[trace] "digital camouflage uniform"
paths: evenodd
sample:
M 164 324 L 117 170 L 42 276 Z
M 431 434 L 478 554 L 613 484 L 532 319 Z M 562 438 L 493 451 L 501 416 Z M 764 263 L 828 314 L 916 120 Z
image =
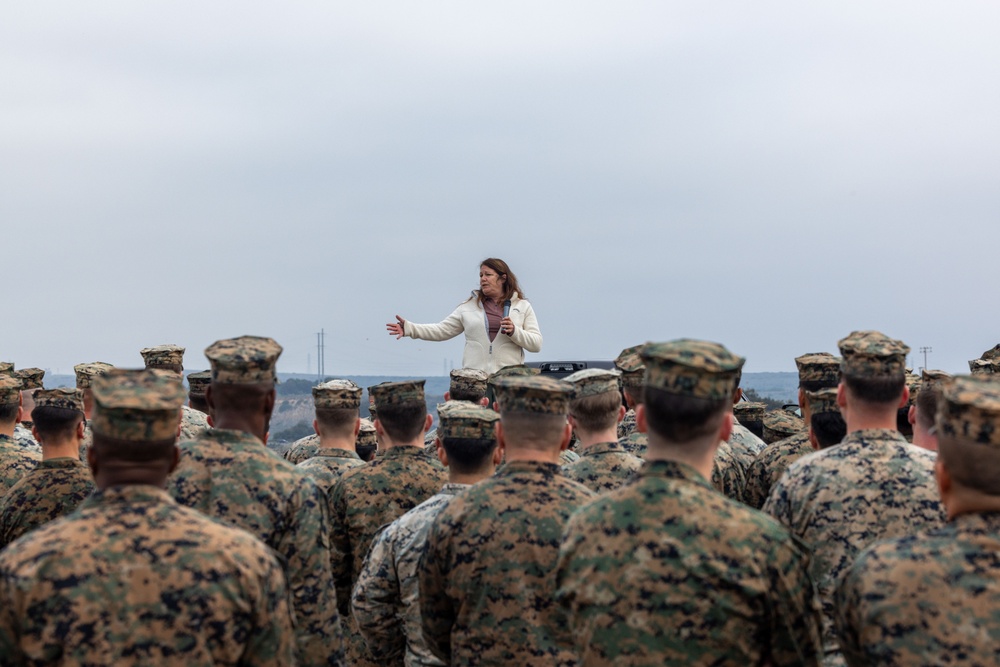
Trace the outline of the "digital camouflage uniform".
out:
M 375 539 L 366 559 L 353 593 L 352 604 L 353 613 L 371 654 L 381 665 L 404 665 L 408 667 L 441 666 L 445 664 L 431 653 L 423 639 L 420 612 L 420 594 L 417 576 L 419 562 L 432 522 L 458 493 L 468 488 L 466 484 L 447 483 L 438 493 L 383 528 Z
M 0 662 L 37 665 L 170 665 L 193 667 L 220 665 L 276 666 L 294 665 L 292 622 L 282 569 L 269 549 L 245 532 L 226 527 L 174 502 L 164 490 L 150 486 L 121 486 L 94 493 L 73 514 L 39 528 L 0 553 Z
M 334 485 L 340 478 L 347 471 L 367 464 L 354 452 L 338 448 L 319 448 L 315 455 L 299 463 L 296 467 L 311 476 L 324 493 L 329 495 Z
M 79 446 L 79 457 L 82 462 L 86 464 L 87 462 L 87 452 L 93 444 L 93 432 L 91 428 L 89 420 L 86 420 L 84 426 L 84 435 Z
M 25 474 L 0 501 L 0 549 L 26 533 L 74 510 L 95 489 L 90 471 L 85 464 L 76 459 L 61 457 L 40 461 L 36 467 Z
M 596 495 L 584 486 L 563 476 L 556 464 L 518 461 L 506 463 L 492 478 L 480 482 L 452 500 L 438 516 L 430 530 L 419 573 L 420 605 L 425 639 L 431 651 L 447 665 L 491 665 L 550 666 L 575 664 L 569 633 L 554 600 L 554 570 L 562 531 L 571 513 Z
M 837 581 L 861 550 L 876 541 L 900 536 L 918 530 L 940 526 L 944 520 L 934 476 L 935 454 L 911 445 L 895 430 L 874 429 L 851 432 L 840 445 L 810 454 L 793 463 L 774 487 L 763 509 L 786 526 L 813 549 L 812 576 L 817 583 L 824 610 L 824 641 L 829 664 L 838 664 L 838 648 L 833 628 L 833 592 Z
M 580 460 L 580 455 L 569 449 L 567 449 L 560 452 L 559 457 L 560 461 L 560 465 L 564 466 L 572 464 Z
M 638 431 L 633 432 L 619 439 L 619 443 L 627 452 L 640 459 L 645 458 L 648 445 L 648 438 L 646 434 Z
M 819 607 L 808 571 L 808 550 L 770 518 L 716 493 L 698 472 L 683 464 L 667 461 L 647 462 L 635 480 L 585 506 L 572 517 L 559 555 L 557 600 L 565 609 L 582 665 L 819 665 L 821 654 Z
M 296 465 L 309 459 L 316 455 L 320 448 L 320 439 L 319 435 L 315 433 L 295 441 L 283 454 L 284 459 Z
M 301 665 L 336 665 L 340 662 L 342 637 L 335 600 L 330 564 L 329 519 L 322 492 L 309 476 L 271 452 L 255 436 L 235 430 L 209 429 L 201 433 L 196 440 L 180 443 L 181 463 L 168 480 L 168 489 L 181 504 L 248 531 L 283 556 L 296 619 L 297 659 Z
M 581 455 L 579 460 L 563 467 L 562 471 L 565 476 L 584 485 L 596 493 L 600 493 L 618 488 L 632 478 L 635 472 L 642 467 L 642 460 L 627 452 L 622 445 L 616 442 L 596 443 L 581 450 Z
M 794 435 L 767 445 L 764 449 L 753 461 L 747 471 L 743 497 L 743 502 L 749 506 L 758 509 L 762 508 L 773 486 L 793 462 L 814 451 L 806 431 Z
M 14 438 L 21 447 L 28 451 L 41 455 L 41 448 L 39 444 L 34 438 L 31 430 L 22 423 L 15 424 Z
M 207 419 L 207 415 L 184 404 L 182 408 L 180 440 L 192 440 L 203 430 L 210 428 Z
M 636 417 L 634 409 L 629 409 L 622 420 L 617 424 L 617 434 L 619 441 L 626 438 L 633 433 L 637 432 L 636 427 Z
M 711 485 L 722 494 L 737 501 L 741 500 L 746 479 L 745 475 L 744 460 L 735 452 L 729 442 L 720 442 L 714 458 L 711 479 Z
M 10 488 L 29 471 L 35 468 L 41 458 L 40 454 L 27 451 L 10 436 L 0 434 L 0 498 L 6 495 Z

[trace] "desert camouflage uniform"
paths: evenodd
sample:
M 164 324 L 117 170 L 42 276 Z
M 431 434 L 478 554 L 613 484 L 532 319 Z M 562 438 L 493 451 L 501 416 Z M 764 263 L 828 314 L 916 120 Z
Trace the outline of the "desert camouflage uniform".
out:
M 997 560 L 1000 549 L 1000 513 L 973 513 L 958 516 L 944 527 L 876 544 L 861 553 L 839 583 L 835 597 L 835 623 L 840 643 L 849 665 L 905 665 L 930 664 L 997 665 L 1000 661 L 1000 571 Z
M 76 459 L 62 457 L 40 461 L 36 468 L 26 473 L 8 492 L 0 501 L 0 549 L 26 533 L 74 510 L 95 489 L 90 471 L 85 464 Z
M 12 437 L 0 434 L 0 499 L 4 496 L 25 473 L 35 468 L 42 456 L 26 450 Z
M 327 494 L 331 492 L 334 485 L 344 473 L 353 468 L 364 466 L 366 463 L 354 452 L 338 448 L 320 448 L 313 456 L 299 463 L 297 467 L 311 476 L 319 487 Z
M 772 488 L 791 464 L 800 458 L 814 451 L 809 440 L 808 432 L 801 432 L 768 445 L 764 449 L 754 460 L 747 471 L 743 497 L 743 502 L 749 506 L 758 509 L 762 508 L 769 495 Z
M 746 480 L 746 472 L 743 466 L 744 461 L 735 453 L 729 442 L 721 442 L 714 457 L 711 483 L 719 492 L 734 500 L 741 501 Z
M 207 419 L 207 415 L 184 404 L 182 410 L 180 440 L 190 440 L 196 438 L 199 433 L 204 430 L 210 428 Z
M 284 580 L 277 560 L 265 546 L 242 531 L 226 527 L 174 502 L 164 490 L 150 486 L 122 486 L 96 492 L 74 513 L 32 532 L 0 553 L 0 663 L 29 665 L 172 665 L 191 667 L 215 665 L 294 665 L 292 622 Z
M 793 463 L 774 487 L 763 509 L 781 522 L 813 549 L 811 573 L 818 587 L 824 611 L 824 642 L 827 664 L 836 665 L 842 661 L 833 626 L 833 592 L 837 581 L 861 550 L 877 541 L 941 526 L 944 520 L 934 475 L 935 454 L 906 443 L 900 432 L 888 429 L 870 429 L 849 433 L 840 445 L 813 453 Z
M 591 490 L 561 475 L 556 464 L 518 461 L 505 464 L 492 478 L 480 482 L 452 500 L 433 523 L 419 570 L 420 602 L 425 641 L 432 652 L 447 664 L 549 666 L 576 664 L 568 629 L 554 600 L 554 574 L 561 534 L 572 512 L 596 496 Z
M 34 438 L 31 430 L 19 422 L 15 425 L 14 438 L 23 448 L 31 452 L 41 455 L 41 448 L 39 444 Z
M 580 460 L 563 467 L 562 471 L 564 475 L 584 485 L 596 493 L 600 493 L 618 488 L 630 479 L 642 466 L 642 460 L 630 454 L 617 442 L 597 443 L 583 449 Z
M 401 446 L 386 450 L 384 455 L 364 466 L 348 471 L 334 486 L 329 496 L 330 513 L 332 518 L 331 559 L 333 563 L 337 600 L 341 615 L 350 620 L 350 641 L 347 648 L 349 664 L 370 664 L 371 660 L 350 611 L 351 593 L 359 575 L 370 546 L 379 528 L 399 517 L 436 493 L 448 479 L 443 467 L 435 465 L 421 446 Z
M 622 421 L 617 424 L 617 436 L 620 441 L 625 438 L 636 432 L 636 417 L 634 409 L 629 409 L 626 413 Z
M 696 470 L 673 461 L 647 462 L 634 481 L 588 504 L 571 518 L 560 550 L 557 600 L 566 612 L 582 665 L 819 665 L 822 652 L 820 608 L 810 576 L 808 550 L 774 520 L 716 493 Z
M 646 434 L 638 431 L 634 431 L 623 438 L 619 438 L 619 443 L 627 452 L 640 459 L 645 457 L 648 444 L 648 438 Z
M 372 656 L 382 664 L 403 664 L 408 667 L 440 666 L 445 665 L 431 653 L 423 638 L 419 603 L 418 566 L 432 522 L 460 491 L 467 489 L 469 485 L 448 483 L 438 493 L 386 526 L 378 535 L 366 559 L 352 597 L 353 612 Z
M 320 448 L 320 439 L 319 435 L 315 433 L 295 441 L 283 454 L 283 458 L 293 464 L 299 464 L 315 456 Z
M 338 665 L 342 657 L 342 635 L 334 595 L 330 568 L 329 519 L 322 493 L 310 477 L 268 450 L 260 440 L 246 433 L 234 430 L 210 429 L 202 432 L 196 440 L 181 442 L 181 462 L 168 481 L 168 489 L 180 503 L 248 531 L 283 556 L 296 619 L 297 658 L 300 665 Z

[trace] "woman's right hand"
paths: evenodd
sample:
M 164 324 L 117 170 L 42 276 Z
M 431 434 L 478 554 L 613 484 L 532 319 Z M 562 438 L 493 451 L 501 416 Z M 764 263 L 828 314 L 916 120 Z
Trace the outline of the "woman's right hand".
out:
M 401 338 L 405 335 L 405 331 L 404 327 L 405 323 L 404 319 L 397 315 L 396 316 L 397 323 L 389 323 L 386 325 L 389 335 L 395 335 L 397 340 Z

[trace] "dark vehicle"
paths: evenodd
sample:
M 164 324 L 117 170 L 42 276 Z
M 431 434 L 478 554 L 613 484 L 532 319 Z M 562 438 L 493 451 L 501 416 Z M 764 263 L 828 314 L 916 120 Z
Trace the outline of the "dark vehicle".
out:
M 614 369 L 614 361 L 546 361 L 544 362 L 530 362 L 526 363 L 527 366 L 540 369 L 541 374 L 550 376 L 557 380 L 568 376 L 578 371 L 590 368 L 609 369 Z

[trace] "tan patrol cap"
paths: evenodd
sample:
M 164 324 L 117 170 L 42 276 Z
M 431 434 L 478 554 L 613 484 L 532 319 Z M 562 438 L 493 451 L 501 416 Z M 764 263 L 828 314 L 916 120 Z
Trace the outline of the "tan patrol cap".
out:
M 359 409 L 363 389 L 350 380 L 342 379 L 335 379 L 313 387 L 312 392 L 315 409 Z
M 462 438 L 481 440 L 495 439 L 495 424 L 500 418 L 499 414 L 490 409 L 465 402 L 458 402 L 458 405 L 445 409 L 443 405 L 438 406 L 439 410 L 440 422 L 438 429 L 438 437 L 443 439 Z
M 35 407 L 50 407 L 73 410 L 80 412 L 84 412 L 83 391 L 76 388 L 68 388 L 62 387 L 54 389 L 39 389 L 33 396 Z
M 488 375 L 483 371 L 477 369 L 467 368 L 454 369 L 450 373 L 450 392 L 453 394 L 457 392 L 468 394 L 476 394 L 481 396 L 485 396 L 487 388 Z
M 20 393 L 22 389 L 22 384 L 20 380 L 11 376 L 0 375 L 0 404 L 5 404 L 17 403 L 20 398 Z
M 415 405 L 425 405 L 425 394 L 424 390 L 425 380 L 414 380 L 382 383 L 368 388 L 369 395 L 373 398 L 378 411 L 392 406 Z
M 733 409 L 734 414 L 741 424 L 761 422 L 766 408 L 766 404 L 762 402 L 756 402 L 742 401 L 734 404 Z
M 494 387 L 499 379 L 507 377 L 529 377 L 539 375 L 540 371 L 538 368 L 530 367 L 523 364 L 512 365 L 501 368 L 488 377 L 488 384 Z
M 811 415 L 840 412 L 837 402 L 837 388 L 832 387 L 823 389 L 816 391 L 806 391 L 805 393 L 809 410 Z
M 281 346 L 271 338 L 254 336 L 243 336 L 236 338 L 219 340 L 206 348 L 205 354 L 211 364 L 212 382 L 222 384 L 256 384 L 277 382 L 276 363 L 283 350 Z
M 841 359 L 825 352 L 811 353 L 799 356 L 795 360 L 798 371 L 800 384 L 806 382 L 820 382 L 834 386 L 839 383 L 841 372 Z
M 978 444 L 991 447 L 1000 447 L 1000 384 L 994 379 L 976 376 L 959 376 L 942 387 L 942 396 L 938 403 L 936 418 L 937 433 L 940 440 Z
M 903 377 L 906 373 L 906 355 L 910 352 L 910 348 L 902 342 L 891 338 L 877 331 L 856 331 L 838 342 L 842 358 L 841 369 L 844 376 L 859 378 L 870 378 Z
M 614 361 L 615 367 L 622 372 L 622 376 L 621 380 L 623 387 L 633 391 L 641 390 L 645 377 L 645 367 L 640 355 L 643 345 L 640 344 L 626 348 L 620 352 Z
M 0 376 L 12 376 L 14 372 L 15 365 L 11 362 L 7 362 L 3 361 L 5 362 L 0 362 Z
M 621 384 L 621 371 L 595 368 L 577 371 L 562 379 L 575 387 L 574 401 L 588 397 L 611 393 L 619 394 Z
M 806 430 L 806 424 L 802 418 L 785 410 L 776 410 L 765 413 L 763 420 L 763 440 L 768 444 L 791 436 Z
M 44 369 L 36 368 L 27 368 L 14 371 L 13 376 L 22 381 L 22 391 L 34 389 L 39 389 L 43 387 L 43 380 L 45 373 Z
M 201 371 L 199 372 L 191 373 L 187 376 L 187 380 L 189 387 L 190 396 L 204 398 L 206 394 L 206 389 L 211 383 L 211 371 Z
M 172 344 L 166 344 L 153 347 L 141 349 L 140 353 L 143 358 L 146 368 L 160 368 L 178 366 L 183 367 L 183 358 L 186 348 Z
M 76 384 L 77 388 L 85 389 L 91 387 L 95 377 L 105 374 L 115 367 L 107 362 L 92 362 L 75 365 L 74 369 L 76 377 Z
M 716 401 L 731 400 L 745 359 L 732 353 L 721 344 L 693 339 L 680 339 L 663 343 L 648 343 L 643 347 L 640 355 L 646 368 L 645 387 L 658 389 L 668 393 Z
M 499 378 L 495 383 L 496 395 L 501 414 L 512 413 L 529 413 L 536 414 L 567 415 L 569 403 L 575 392 L 574 386 L 564 381 L 544 376 L 525 377 L 521 376 Z
M 356 444 L 364 446 L 373 446 L 377 444 L 377 437 L 376 430 L 372 421 L 366 418 L 362 418 L 360 421 L 360 427 L 358 435 L 356 439 Z
M 93 385 L 94 407 L 91 425 L 95 434 L 126 441 L 137 442 L 164 441 L 176 438 L 185 394 L 182 383 L 176 373 L 155 369 L 134 370 L 116 369 L 94 379 Z

